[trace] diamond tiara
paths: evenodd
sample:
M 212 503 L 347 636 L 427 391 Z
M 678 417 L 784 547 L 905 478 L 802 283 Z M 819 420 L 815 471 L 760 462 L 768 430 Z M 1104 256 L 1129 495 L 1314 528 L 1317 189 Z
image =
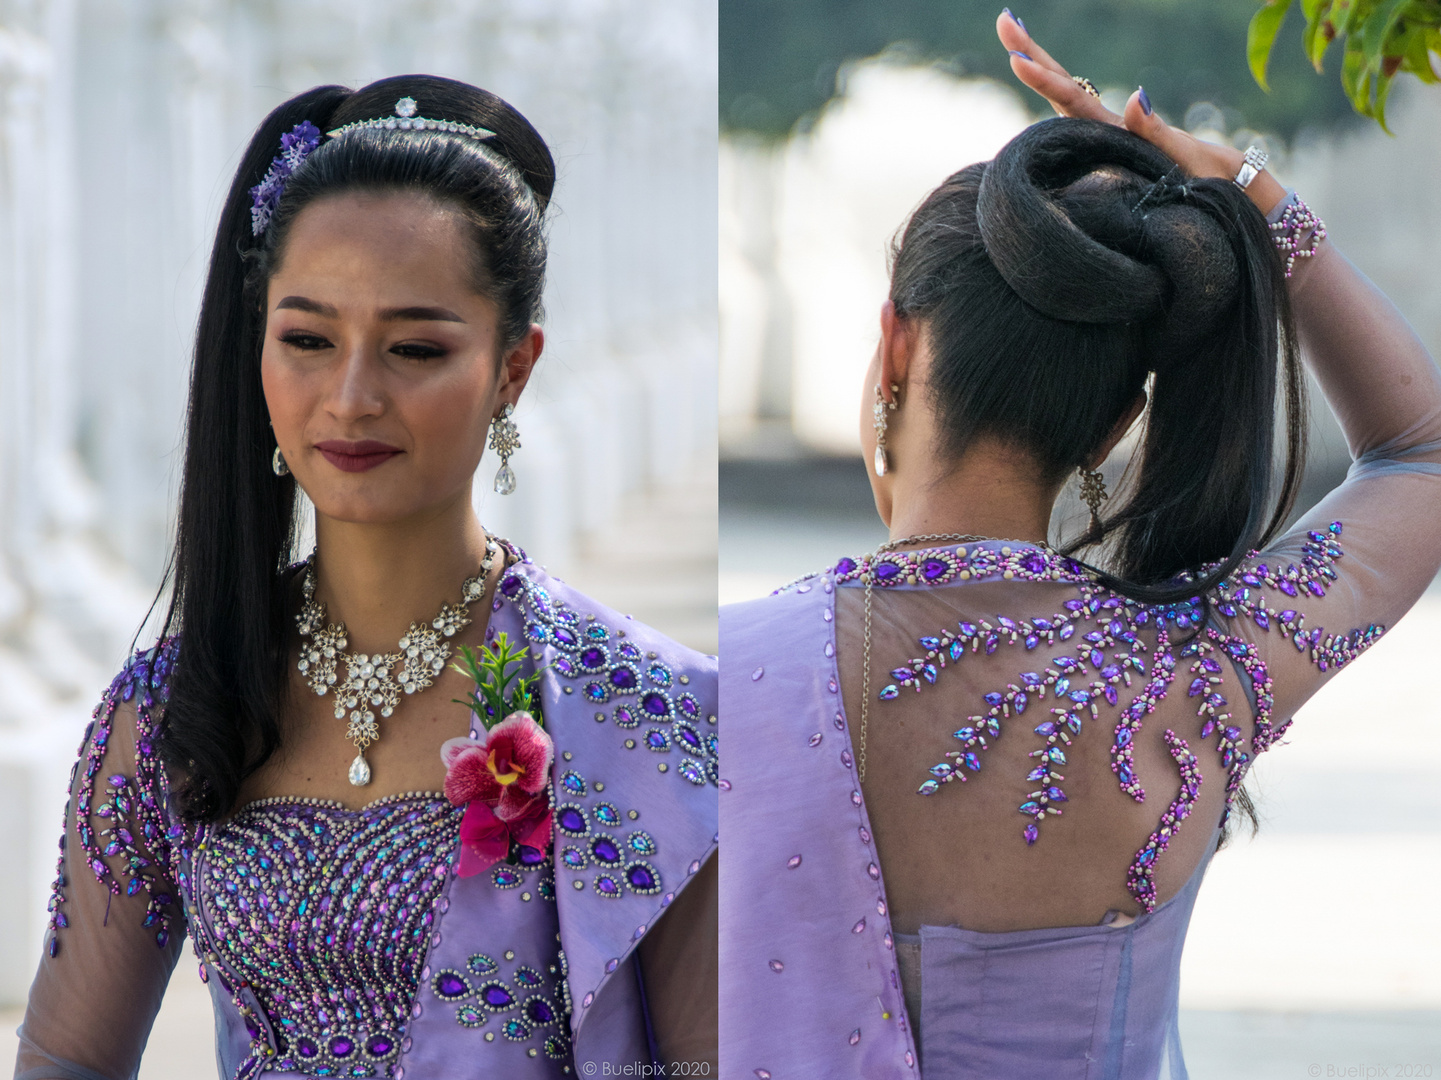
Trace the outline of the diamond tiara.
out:
M 431 130 L 468 135 L 480 139 L 492 138 L 496 133 L 491 130 L 451 121 L 430 119 L 416 116 L 417 104 L 412 97 L 403 97 L 396 102 L 393 116 L 354 122 L 327 132 L 328 137 L 334 138 L 352 130 L 365 129 L 406 130 Z

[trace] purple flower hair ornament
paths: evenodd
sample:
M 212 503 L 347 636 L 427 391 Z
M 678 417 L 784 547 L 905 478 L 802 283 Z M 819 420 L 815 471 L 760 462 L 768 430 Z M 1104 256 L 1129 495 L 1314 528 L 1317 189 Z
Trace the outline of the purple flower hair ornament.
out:
M 274 158 L 261 183 L 249 189 L 253 199 L 251 214 L 253 235 L 258 236 L 264 233 L 277 207 L 288 179 L 310 153 L 318 147 L 320 140 L 320 130 L 308 121 L 302 121 L 281 137 L 281 153 Z

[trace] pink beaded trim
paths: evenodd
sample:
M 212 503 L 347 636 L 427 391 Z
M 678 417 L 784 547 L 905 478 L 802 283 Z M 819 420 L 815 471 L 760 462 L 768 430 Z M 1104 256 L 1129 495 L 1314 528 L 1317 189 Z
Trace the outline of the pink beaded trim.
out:
M 1285 277 L 1291 277 L 1296 259 L 1313 257 L 1327 234 L 1324 222 L 1297 196 L 1292 203 L 1287 207 L 1278 221 L 1270 225 L 1273 243 L 1285 258 Z

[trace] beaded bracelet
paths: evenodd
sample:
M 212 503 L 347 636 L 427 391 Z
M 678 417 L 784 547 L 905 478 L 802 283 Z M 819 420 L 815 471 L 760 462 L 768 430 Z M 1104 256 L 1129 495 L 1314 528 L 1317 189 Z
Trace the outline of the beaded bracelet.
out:
M 1326 236 L 1326 230 L 1322 220 L 1297 196 L 1284 211 L 1280 219 L 1269 226 L 1275 246 L 1285 257 L 1285 278 L 1291 277 L 1296 259 L 1314 256 L 1320 243 Z

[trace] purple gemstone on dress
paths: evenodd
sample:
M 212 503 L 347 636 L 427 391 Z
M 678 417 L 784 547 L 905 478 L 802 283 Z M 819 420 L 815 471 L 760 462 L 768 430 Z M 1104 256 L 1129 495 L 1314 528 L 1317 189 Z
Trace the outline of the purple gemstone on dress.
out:
M 1024 569 L 1030 573 L 1039 575 L 1046 570 L 1046 562 L 1044 557 L 1038 552 L 1032 551 L 1023 558 L 1021 564 Z
M 942 577 L 950 570 L 950 566 L 941 559 L 930 558 L 925 560 L 921 566 L 922 577 L 929 582 L 933 582 Z
M 1047 794 L 1052 801 L 1061 802 L 1069 801 L 1061 788 L 1053 786 L 1047 788 Z
M 960 622 L 958 625 L 962 637 L 967 638 L 973 637 L 977 632 L 977 625 L 969 622 Z
M 545 1025 L 554 1021 L 555 1015 L 548 1003 L 543 998 L 533 998 L 527 1005 L 525 1011 L 527 1018 L 537 1025 Z
M 620 857 L 619 849 L 614 842 L 607 837 L 598 837 L 592 845 L 592 852 L 598 860 L 608 863 L 618 861 Z
M 252 1040 L 259 1038 L 260 1034 L 260 1028 L 252 1016 L 247 1013 L 244 1017 L 244 1024 L 249 1035 Z
M 522 584 L 518 575 L 510 575 L 500 584 L 500 590 L 502 594 L 509 598 L 513 598 L 522 590 Z
M 889 685 L 882 689 L 878 697 L 882 700 L 893 700 L 899 696 L 899 689 L 894 685 Z
M 434 981 L 434 988 L 437 995 L 443 998 L 451 999 L 463 996 L 469 992 L 469 988 L 462 978 L 453 972 L 441 972 Z
M 984 699 L 987 704 L 993 707 L 997 707 L 1001 705 L 1004 699 L 1002 694 L 998 692 L 990 692 L 985 695 Z
M 657 692 L 645 694 L 641 701 L 642 710 L 653 716 L 664 716 L 669 712 L 665 697 Z
M 365 1049 L 372 1057 L 383 1057 L 391 1052 L 394 1046 L 393 1040 L 389 1036 L 378 1034 L 369 1036 L 365 1044 Z
M 627 667 L 618 667 L 611 671 L 609 678 L 610 683 L 615 687 L 622 690 L 628 690 L 636 687 L 638 680 L 633 670 Z
M 838 575 L 845 575 L 851 573 L 856 569 L 857 565 L 855 561 L 848 557 L 842 557 L 834 567 L 834 572 Z
M 619 884 L 613 878 L 608 875 L 604 875 L 596 879 L 595 888 L 602 894 L 608 896 L 619 896 L 621 891 Z
M 1013 631 L 1017 629 L 1015 622 L 1009 618 L 1004 616 L 998 616 L 998 621 L 999 625 L 1008 631 Z
M 875 578 L 883 584 L 891 583 L 899 579 L 902 574 L 901 567 L 894 562 L 882 561 L 876 565 L 874 572 Z
M 305 1037 L 300 1037 L 293 1045 L 294 1052 L 300 1057 L 305 1058 L 313 1058 L 319 1054 L 319 1046 L 309 1038 Z
M 576 636 L 572 631 L 562 627 L 556 627 L 553 632 L 554 637 L 556 641 L 565 646 L 575 646 L 578 642 Z
M 1115 746 L 1123 748 L 1131 744 L 1132 738 L 1132 733 L 1130 729 L 1122 727 L 1118 730 L 1115 737 Z
M 514 999 L 510 992 L 503 986 L 492 982 L 483 989 L 482 998 L 487 1005 L 495 1009 L 503 1009 L 511 1007 L 514 1003 Z
M 903 684 L 911 682 L 916 677 L 910 668 L 896 668 L 891 671 L 891 677 L 899 682 Z
M 1035 843 L 1038 837 L 1038 828 L 1034 821 L 1027 824 L 1022 833 L 1028 846 Z
M 563 829 L 573 833 L 579 833 L 585 831 L 587 826 L 584 816 L 578 808 L 567 806 L 562 808 L 559 817 L 559 823 Z
M 527 845 L 518 845 L 518 856 L 520 865 L 530 867 L 540 865 L 546 861 L 546 854 L 541 849 Z
M 600 666 L 605 662 L 605 655 L 602 649 L 591 647 L 582 651 L 580 655 L 580 661 L 585 667 L 592 668 L 596 668 Z
M 650 869 L 642 864 L 635 864 L 627 869 L 626 876 L 631 887 L 639 891 L 650 890 L 656 888 L 656 880 Z

